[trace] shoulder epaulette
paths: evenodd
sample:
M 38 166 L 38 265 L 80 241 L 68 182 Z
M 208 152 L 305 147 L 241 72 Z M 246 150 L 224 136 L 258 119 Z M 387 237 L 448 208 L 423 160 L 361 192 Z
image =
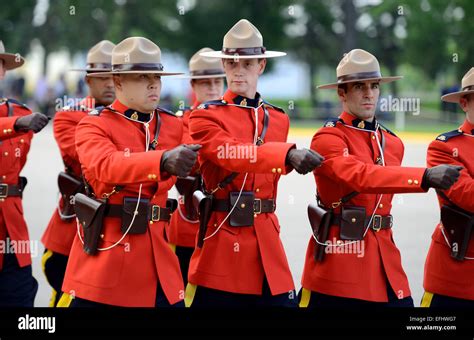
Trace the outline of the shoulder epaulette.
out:
M 183 117 L 185 113 L 191 109 L 189 106 L 185 106 L 184 108 L 179 110 L 175 112 L 175 115 L 178 117 Z
M 284 109 L 281 108 L 268 102 L 265 100 L 263 100 L 264 105 L 270 106 L 272 108 L 276 110 L 286 114 L 286 111 L 285 113 Z
M 435 139 L 443 142 L 447 142 L 450 139 L 454 137 L 462 135 L 464 133 L 459 129 L 444 133 L 438 136 L 438 137 Z
M 22 103 L 15 99 L 6 98 L 2 98 L 1 100 L 2 102 L 6 102 L 8 104 L 12 103 L 25 108 L 28 109 L 30 109 L 23 103 Z
M 343 121 L 336 117 L 337 118 L 331 118 L 327 120 L 326 121 L 323 126 L 324 127 L 335 127 L 338 122 L 344 124 Z
M 107 107 L 104 106 L 99 106 L 93 109 L 88 112 L 88 115 L 93 116 L 100 116 L 101 112 Z
M 227 105 L 227 102 L 224 100 L 211 100 L 213 101 L 208 101 L 201 104 L 196 108 L 199 109 L 209 109 L 207 108 L 211 105 L 218 106 L 222 106 Z
M 383 125 L 379 123 L 380 127 L 385 131 L 394 136 L 396 136 L 396 134 L 392 131 L 388 129 L 388 128 Z
M 174 117 L 177 117 L 177 115 L 173 112 L 165 108 L 161 107 L 157 107 L 156 109 L 161 112 L 168 114 Z
M 62 111 L 80 111 L 85 112 L 89 110 L 85 105 L 67 105 L 62 108 Z

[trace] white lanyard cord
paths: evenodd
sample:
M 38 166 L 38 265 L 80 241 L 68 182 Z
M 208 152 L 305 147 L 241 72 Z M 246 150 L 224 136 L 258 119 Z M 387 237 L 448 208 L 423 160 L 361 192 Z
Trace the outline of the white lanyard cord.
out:
M 229 212 L 213 233 L 203 239 L 204 241 L 216 235 L 217 233 L 230 216 L 239 202 L 242 193 L 248 176 L 248 171 L 245 175 L 242 185 L 240 189 L 239 194 L 234 204 Z M 255 126 L 254 139 L 254 143 L 256 146 L 258 135 L 258 110 L 263 104 L 263 103 L 256 108 L 251 107 L 254 111 L 255 115 Z M 240 107 L 245 108 L 249 108 L 249 107 L 233 104 L 228 104 L 228 105 Z
M 357 240 L 334 245 L 327 243 L 323 243 L 318 240 L 317 236 L 313 233 L 312 234 L 312 235 L 317 244 L 324 246 L 339 247 L 344 247 L 344 246 L 359 242 L 361 240 Z M 381 145 L 381 143 L 378 136 L 379 125 L 377 123 L 377 126 L 375 132 L 374 132 L 378 148 L 381 156 L 382 164 L 384 166 L 386 165 L 385 162 L 383 151 Z M 366 227 L 363 236 L 364 239 L 371 225 L 377 209 L 382 199 L 383 195 L 382 193 L 380 196 L 373 212 L 367 226 Z M 366 130 L 360 129 L 358 128 L 345 125 L 346 127 L 357 129 L 355 130 L 368 131 Z M 383 133 L 382 130 L 381 133 Z
M 123 234 L 121 238 L 113 244 L 107 247 L 103 248 L 97 248 L 97 250 L 102 251 L 110 250 L 120 244 L 129 232 L 133 224 L 135 219 L 138 214 L 138 209 L 141 197 L 142 189 L 142 185 L 140 183 L 138 196 L 137 203 L 134 210 L 132 219 L 127 229 Z M 145 126 L 145 152 L 149 152 L 150 134 L 149 127 L 149 123 L 153 120 L 154 116 L 154 112 L 151 113 L 150 121 L 146 122 L 142 122 L 131 119 L 119 113 L 112 111 L 121 116 L 131 121 L 140 123 Z M 78 219 L 76 216 L 77 232 L 80 240 L 83 245 L 84 243 L 80 233 L 80 224 Z

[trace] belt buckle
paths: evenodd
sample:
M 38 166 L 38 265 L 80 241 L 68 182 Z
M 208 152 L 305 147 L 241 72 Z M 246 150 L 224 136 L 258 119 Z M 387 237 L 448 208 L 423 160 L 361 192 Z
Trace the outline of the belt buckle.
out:
M 261 214 L 262 210 L 262 200 L 258 198 L 255 198 L 254 201 L 254 205 L 253 210 L 254 208 L 254 214 Z M 258 205 L 258 211 L 256 208 L 256 203 L 259 202 Z
M 161 215 L 161 207 L 157 205 L 152 205 L 152 208 L 151 213 L 152 211 L 151 221 L 155 222 L 160 221 Z
M 373 224 L 372 228 L 375 232 L 379 232 L 382 227 L 382 216 L 380 215 L 374 215 L 374 219 L 372 224 Z M 378 223 L 378 227 L 377 225 Z
M 8 195 L 8 184 L 2 183 L 4 184 L 0 184 L 0 199 L 3 199 L 7 197 Z

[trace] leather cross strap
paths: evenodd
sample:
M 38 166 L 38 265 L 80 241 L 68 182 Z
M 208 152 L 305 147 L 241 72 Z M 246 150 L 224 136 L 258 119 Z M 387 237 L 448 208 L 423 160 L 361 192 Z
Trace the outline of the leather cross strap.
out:
M 264 112 L 264 121 L 262 130 L 261 134 L 257 139 L 257 146 L 261 145 L 264 143 L 264 139 L 268 129 L 269 121 L 269 115 L 268 111 L 265 106 L 263 106 Z M 218 183 L 217 187 L 215 190 L 224 188 L 226 186 L 230 184 L 239 174 L 238 172 L 232 172 L 231 174 L 225 177 L 222 181 Z

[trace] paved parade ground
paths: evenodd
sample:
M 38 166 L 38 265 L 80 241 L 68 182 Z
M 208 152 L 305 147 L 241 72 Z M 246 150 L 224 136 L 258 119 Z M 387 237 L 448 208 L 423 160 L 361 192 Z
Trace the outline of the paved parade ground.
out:
M 62 163 L 58 149 L 53 137 L 51 123 L 43 131 L 35 136 L 25 169 L 21 175 L 28 177 L 29 183 L 25 191 L 23 203 L 31 238 L 34 242 L 33 247 L 37 247 L 33 262 L 34 275 L 39 283 L 39 289 L 35 302 L 36 307 L 48 306 L 50 290 L 41 268 L 41 258 L 44 248 L 39 241 L 55 208 L 58 196 L 56 180 L 58 172 L 62 170 Z M 440 216 L 434 191 L 430 190 L 429 194 L 417 194 L 395 195 L 394 202 L 394 238 L 402 254 L 403 264 L 408 277 L 415 305 L 418 306 L 423 292 L 422 285 L 424 263 L 433 230 Z M 281 226 L 281 234 L 297 289 L 299 290 L 306 249 L 310 235 L 310 230 L 306 211 L 308 203 L 314 199 L 315 186 L 312 174 L 302 176 L 293 172 L 289 175 L 281 178 L 279 185 L 277 212 Z M 409 138 L 405 144 L 405 166 L 424 166 L 428 139 L 424 138 Z M 289 141 L 294 142 L 300 147 L 309 147 L 311 135 L 305 130 L 291 133 Z

